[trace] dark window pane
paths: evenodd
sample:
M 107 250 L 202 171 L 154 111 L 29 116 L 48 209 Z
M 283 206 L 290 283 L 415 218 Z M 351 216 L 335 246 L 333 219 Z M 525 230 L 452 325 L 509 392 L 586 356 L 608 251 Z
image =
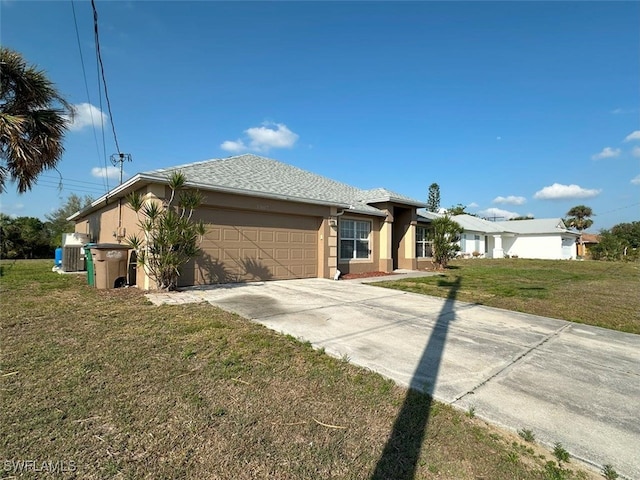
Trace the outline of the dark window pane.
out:
M 356 258 L 368 258 L 369 256 L 369 241 L 357 240 L 356 243 Z
M 349 259 L 353 258 L 354 245 L 352 240 L 341 240 L 340 245 L 340 258 L 343 259 Z

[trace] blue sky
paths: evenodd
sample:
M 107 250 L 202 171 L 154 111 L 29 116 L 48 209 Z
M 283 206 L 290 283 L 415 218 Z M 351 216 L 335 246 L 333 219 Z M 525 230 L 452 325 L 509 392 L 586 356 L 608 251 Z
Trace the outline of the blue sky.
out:
M 640 2 L 260 2 L 200 2 L 98 1 L 100 43 L 115 127 L 121 151 L 132 155 L 133 162 L 125 165 L 125 178 L 141 171 L 248 152 L 261 154 L 361 188 L 383 187 L 425 201 L 430 183 L 439 183 L 443 207 L 460 203 L 482 216 L 562 217 L 573 205 L 586 204 L 596 212 L 594 231 L 640 217 Z M 69 193 L 100 195 L 117 184 L 117 176 L 101 178 L 116 148 L 108 119 L 105 128 L 106 160 L 99 121 L 108 114 L 103 94 L 101 114 L 90 2 L 78 0 L 74 3 L 89 92 L 85 87 L 71 1 L 46 2 L 1 0 L 1 44 L 21 52 L 27 60 L 45 70 L 67 99 L 78 107 L 76 122 L 66 136 L 66 152 L 59 165 L 63 189 L 58 190 L 59 174 L 47 171 L 32 192 L 18 196 L 12 183 L 1 199 L 4 214 L 41 217 L 63 204 Z

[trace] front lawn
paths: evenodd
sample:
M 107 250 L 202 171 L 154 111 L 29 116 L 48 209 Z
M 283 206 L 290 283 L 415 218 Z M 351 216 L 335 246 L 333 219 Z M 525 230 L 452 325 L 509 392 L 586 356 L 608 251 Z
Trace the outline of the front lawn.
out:
M 453 261 L 448 269 L 438 276 L 379 283 L 376 285 L 424 294 L 445 297 L 449 294 L 450 285 L 460 280 L 456 296 L 457 300 L 566 320 L 618 330 L 640 335 L 640 263 L 582 261 L 559 261 L 516 259 L 466 259 Z
M 135 288 L 103 291 L 86 287 L 84 277 L 51 273 L 51 261 L 4 262 L 0 282 L 2 334 L 0 445 L 1 477 L 25 474 L 20 478 L 279 479 L 408 479 L 504 479 L 593 478 L 573 463 L 559 474 L 552 455 L 518 437 L 487 425 L 468 412 L 458 411 L 417 392 L 410 393 L 379 375 L 328 356 L 296 340 L 206 304 L 154 307 Z M 42 465 L 62 473 L 50 476 Z M 426 431 L 416 426 L 426 422 Z

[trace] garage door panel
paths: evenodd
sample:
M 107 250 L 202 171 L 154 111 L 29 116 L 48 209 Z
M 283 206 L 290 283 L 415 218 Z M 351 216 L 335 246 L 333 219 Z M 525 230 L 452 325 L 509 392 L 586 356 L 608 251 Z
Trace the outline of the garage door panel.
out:
M 262 242 L 273 242 L 274 240 L 274 232 L 270 231 L 260 231 L 259 238 L 261 243 Z
M 207 225 L 207 232 L 200 247 L 207 255 L 201 261 L 201 265 L 196 270 L 204 271 L 211 263 L 215 264 L 216 275 L 202 274 L 195 280 L 200 283 L 217 283 L 216 279 L 259 280 L 298 278 L 312 278 L 317 276 L 318 240 L 319 218 L 298 216 L 209 209 L 199 216 Z
M 276 249 L 276 254 L 275 256 L 276 260 L 289 260 L 290 256 L 289 254 L 291 250 L 287 249 Z
M 253 229 L 245 229 L 241 231 L 245 239 L 250 241 L 254 241 L 254 242 L 258 240 L 258 231 Z
M 251 248 L 247 249 L 242 249 L 242 258 L 259 259 L 258 249 L 254 248 Z
M 223 238 L 225 242 L 229 242 L 238 241 L 240 240 L 240 235 L 239 231 L 231 228 L 224 228 L 223 231 Z
M 230 260 L 234 261 L 240 258 L 241 258 L 240 251 L 240 249 L 234 248 L 222 248 L 222 259 L 225 260 Z

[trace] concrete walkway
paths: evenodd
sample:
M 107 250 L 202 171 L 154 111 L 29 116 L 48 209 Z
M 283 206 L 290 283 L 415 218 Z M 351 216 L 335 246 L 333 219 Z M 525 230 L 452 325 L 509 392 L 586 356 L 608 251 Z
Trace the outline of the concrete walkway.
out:
M 455 301 L 456 285 L 452 285 L 449 299 L 443 299 L 374 287 L 358 281 L 336 281 L 321 279 L 305 279 L 190 288 L 183 292 L 147 295 L 155 303 L 181 303 L 205 301 L 263 324 L 270 328 L 308 341 L 331 354 L 380 373 L 404 385 L 428 392 L 438 400 L 466 410 L 473 407 L 478 417 L 511 430 L 531 429 L 539 442 L 551 448 L 560 441 L 572 456 L 597 468 L 611 463 L 619 474 L 640 480 L 640 336 L 552 319 L 491 308 Z

